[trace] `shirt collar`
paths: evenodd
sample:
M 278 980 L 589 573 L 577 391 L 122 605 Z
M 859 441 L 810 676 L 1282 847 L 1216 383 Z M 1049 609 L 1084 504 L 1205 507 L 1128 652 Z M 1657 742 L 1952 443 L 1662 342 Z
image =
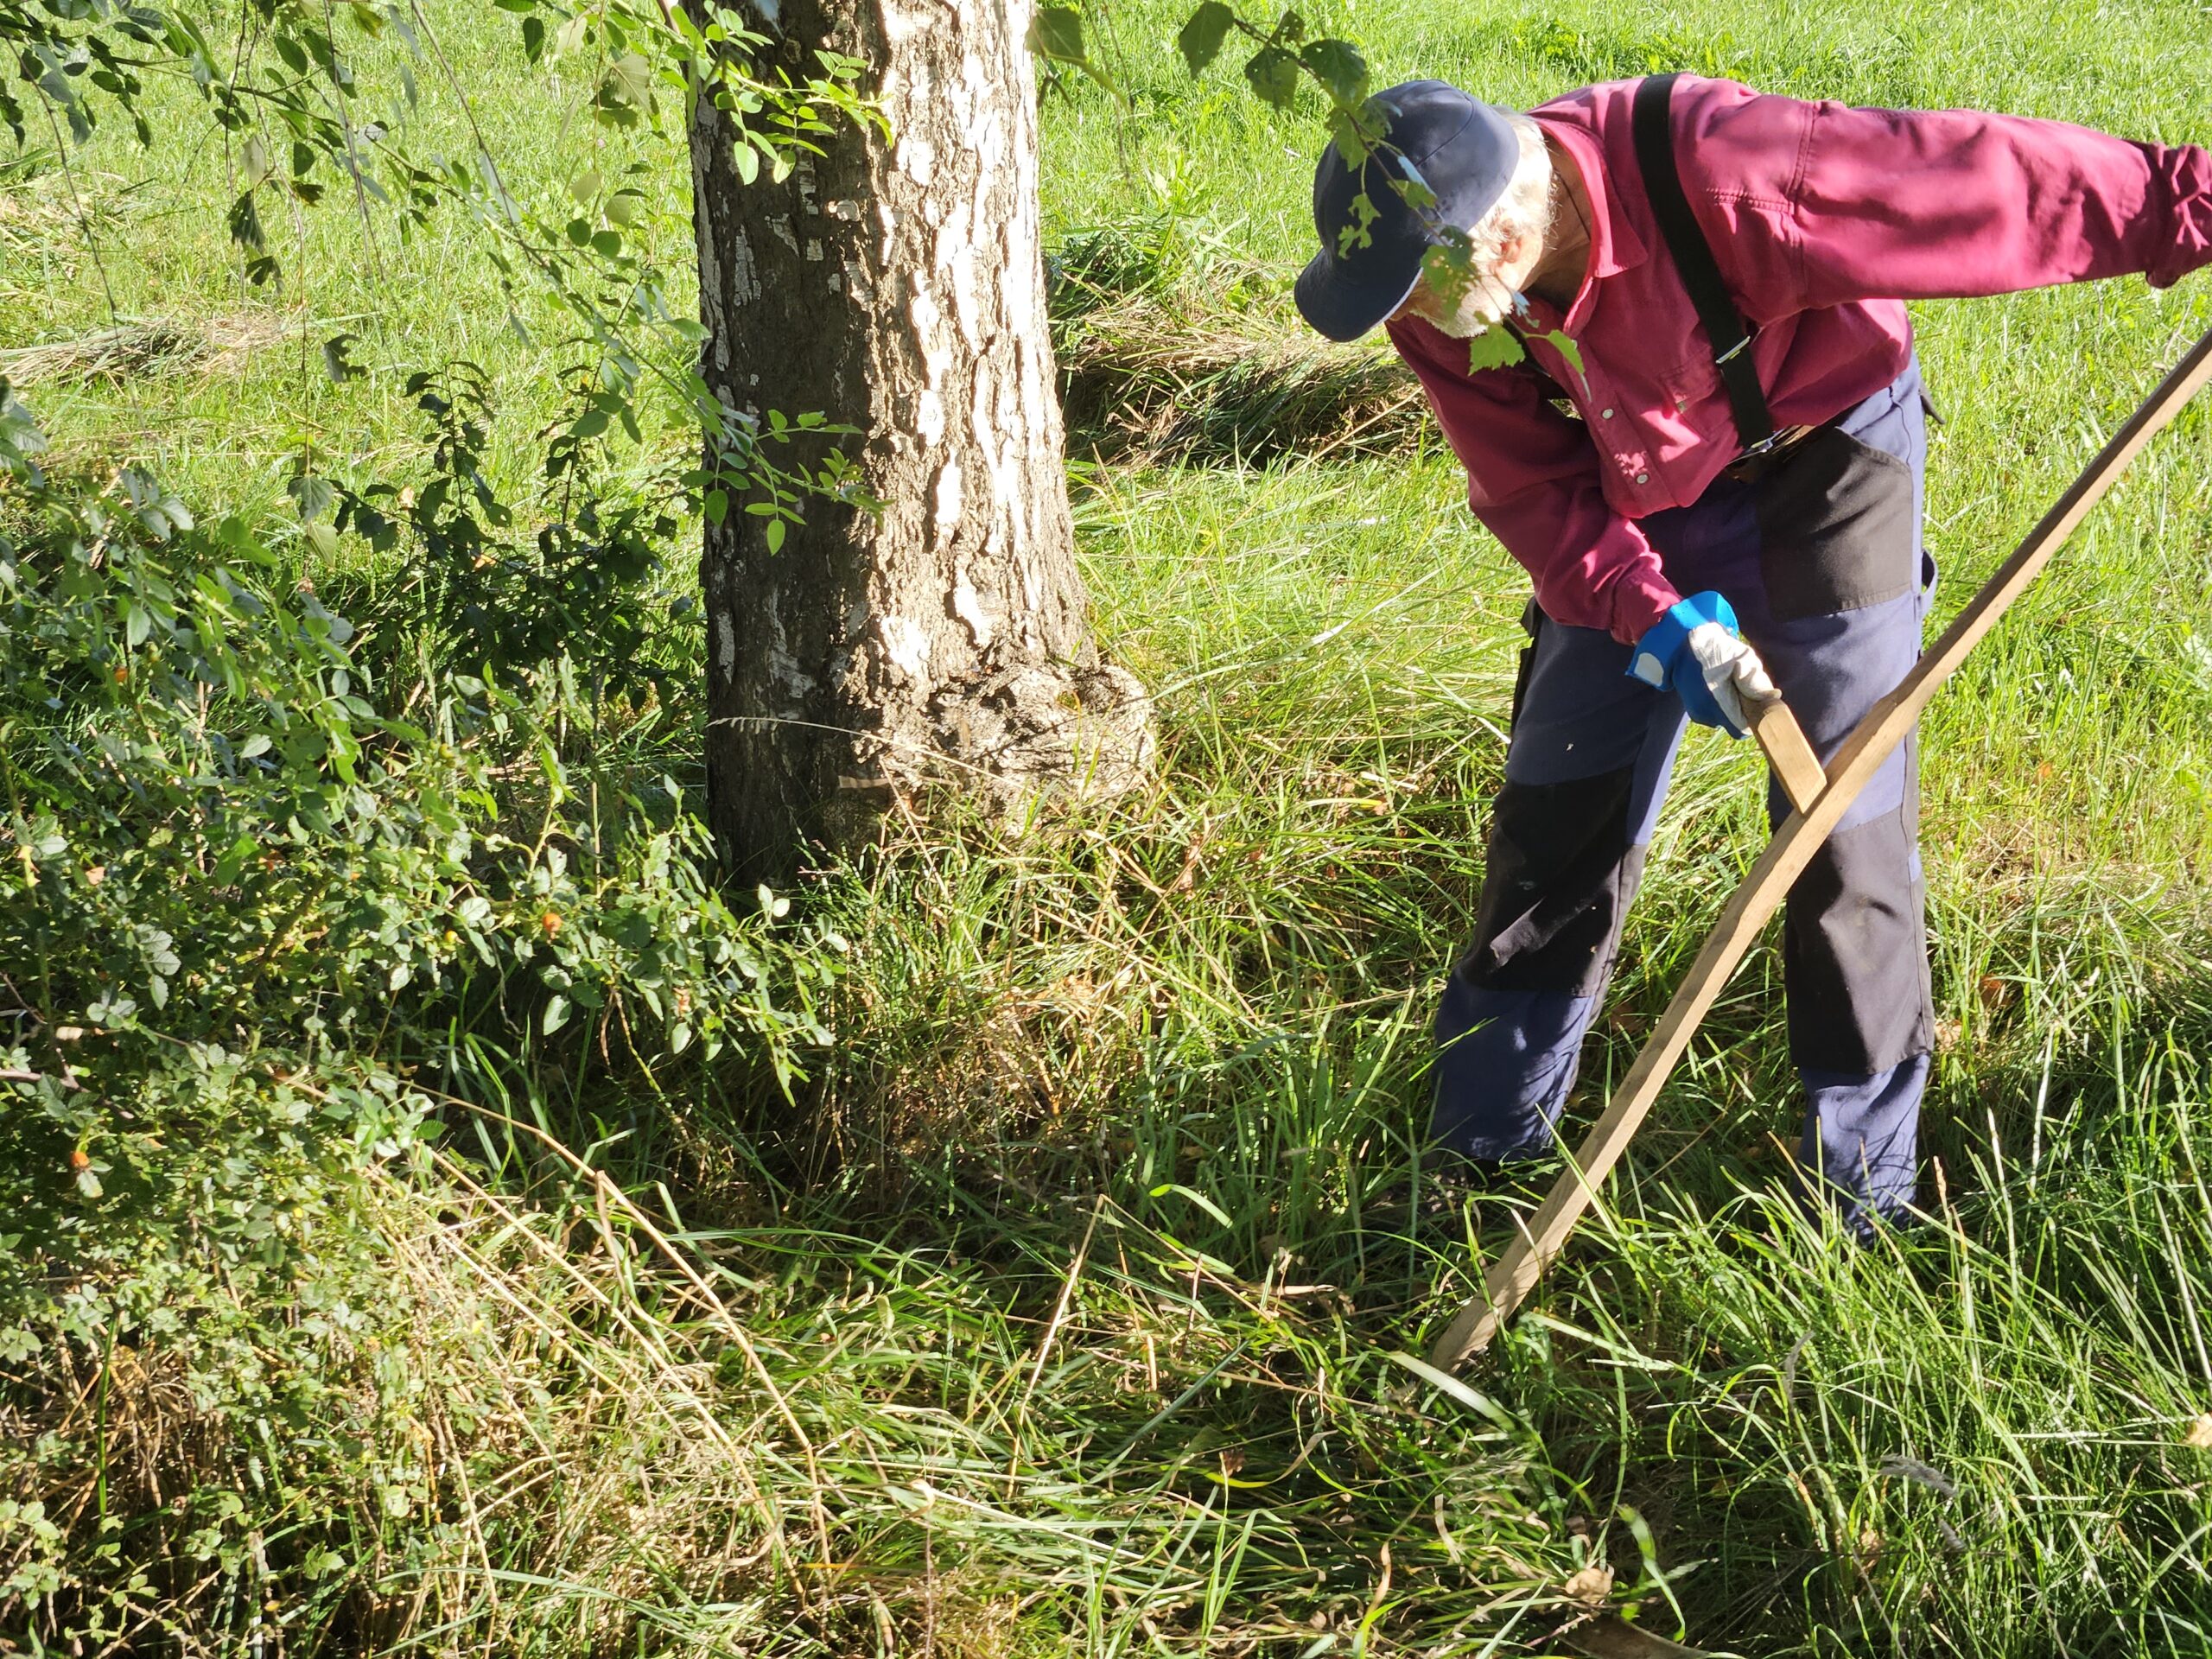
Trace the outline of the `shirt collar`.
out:
M 1590 256 L 1585 279 L 1567 314 L 1566 327 L 1570 334 L 1586 316 L 1599 281 L 1643 263 L 1648 257 L 1647 246 L 1616 207 L 1605 168 L 1603 150 L 1581 118 L 1586 112 L 1570 105 L 1564 108 L 1544 108 L 1530 112 L 1545 131 L 1567 151 L 1577 166 L 1591 203 Z

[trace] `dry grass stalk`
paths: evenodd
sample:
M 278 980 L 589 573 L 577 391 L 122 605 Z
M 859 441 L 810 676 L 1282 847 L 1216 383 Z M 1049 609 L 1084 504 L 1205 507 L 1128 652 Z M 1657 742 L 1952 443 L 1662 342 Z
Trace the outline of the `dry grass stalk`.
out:
M 1065 331 L 1062 349 L 1063 392 L 1070 434 L 1108 458 L 1133 462 L 1226 457 L 1257 461 L 1284 454 L 1334 458 L 1400 453 L 1414 442 L 1427 415 L 1419 385 L 1387 346 L 1375 341 L 1343 346 L 1247 311 L 1216 321 L 1196 321 L 1142 291 L 1117 299 L 1083 316 Z
M 338 1625 L 373 1652 L 427 1628 L 469 1630 L 488 1651 L 528 1651 L 556 1627 L 588 1651 L 626 1648 L 648 1609 L 680 1607 L 690 1637 L 738 1643 L 752 1621 L 795 1617 L 825 1632 L 866 1611 L 867 1592 L 835 1582 L 822 1473 L 800 1464 L 787 1402 L 756 1354 L 741 1377 L 720 1351 L 743 1332 L 695 1269 L 664 1275 L 670 1242 L 621 1195 L 595 1205 L 589 1192 L 543 1207 L 492 1193 L 447 1159 L 448 1186 L 434 1205 L 397 1183 L 384 1183 L 360 1217 L 381 1236 L 391 1272 L 374 1333 L 334 1334 L 327 1359 L 330 1416 L 359 1439 L 359 1468 L 294 1471 L 308 1504 L 330 1506 L 283 1549 L 328 1538 L 354 1558 Z M 93 1440 L 104 1452 L 33 1487 L 0 1488 L 0 1498 L 35 1503 L 68 1533 L 92 1532 L 96 1510 L 155 1517 L 159 1538 L 140 1537 L 149 1574 L 132 1611 L 188 1656 L 233 1651 L 239 1620 L 292 1612 L 272 1599 L 299 1580 L 296 1567 L 264 1562 L 259 1529 L 246 1536 L 247 1566 L 204 1572 L 186 1538 L 206 1517 L 188 1504 L 192 1493 L 230 1487 L 252 1448 L 195 1400 L 184 1352 L 156 1343 L 99 1350 L 59 1342 L 48 1351 L 45 1390 L 0 1395 L 0 1435 L 23 1444 L 45 1433 Z M 448 1516 L 444 1531 L 390 1528 L 400 1491 L 405 1512 Z M 0 1581 L 20 1562 L 0 1549 Z M 391 1391 L 401 1376 L 435 1385 Z
M 120 382 L 194 372 L 217 372 L 232 369 L 254 351 L 283 339 L 284 323 L 264 312 L 243 312 L 188 323 L 161 318 L 125 323 L 78 336 L 0 352 L 0 373 L 18 389 L 60 380 Z

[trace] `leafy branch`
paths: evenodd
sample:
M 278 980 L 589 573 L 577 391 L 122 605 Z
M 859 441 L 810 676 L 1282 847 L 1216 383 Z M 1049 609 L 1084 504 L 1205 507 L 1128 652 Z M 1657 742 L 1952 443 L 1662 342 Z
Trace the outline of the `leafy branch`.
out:
M 248 281 L 259 287 L 283 280 L 266 220 L 272 196 L 295 211 L 317 206 L 334 177 L 347 187 L 367 226 L 372 211 L 390 212 L 404 240 L 444 206 L 463 211 L 490 237 L 489 257 L 511 290 L 527 279 L 552 298 L 596 353 L 609 416 L 635 440 L 642 380 L 655 378 L 702 432 L 710 463 L 686 475 L 695 504 L 712 512 L 743 493 L 781 526 L 810 498 L 868 505 L 847 466 L 788 468 L 763 453 L 761 423 L 715 399 L 695 369 L 701 326 L 668 307 L 669 284 L 626 232 L 641 210 L 642 195 L 585 168 L 569 188 L 586 213 L 563 219 L 528 212 L 508 193 L 469 99 L 415 0 L 246 0 L 234 48 L 216 45 L 185 0 L 0 0 L 0 44 L 13 48 L 14 80 L 0 78 L 0 116 L 22 144 L 31 106 L 41 105 L 79 147 L 94 137 L 105 111 L 127 118 L 142 145 L 154 142 L 146 96 L 153 77 L 194 86 L 225 143 L 236 192 L 225 217 Z M 782 180 L 842 122 L 881 124 L 856 87 L 865 65 L 836 54 L 820 54 L 814 74 L 795 79 L 760 67 L 768 40 L 730 5 L 677 6 L 661 0 L 494 0 L 517 20 L 527 62 L 585 64 L 588 118 L 607 128 L 681 134 L 700 98 L 723 111 L 740 178 Z M 475 138 L 473 156 L 420 159 L 410 153 L 404 119 L 419 103 L 418 74 L 448 81 Z M 357 114 L 367 89 L 354 60 L 359 46 L 390 40 L 400 44 L 400 100 L 387 121 Z M 359 374 L 345 335 L 323 343 L 324 364 L 334 382 Z M 827 430 L 817 416 L 769 415 L 769 441 L 800 429 Z

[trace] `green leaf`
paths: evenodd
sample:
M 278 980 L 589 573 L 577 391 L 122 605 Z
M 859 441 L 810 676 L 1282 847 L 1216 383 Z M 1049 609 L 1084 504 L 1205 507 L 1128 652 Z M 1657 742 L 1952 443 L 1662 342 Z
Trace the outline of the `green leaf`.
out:
M 1584 363 L 1579 344 L 1562 330 L 1554 329 L 1540 337 L 1554 347 L 1578 376 L 1584 375 Z
M 232 206 L 227 215 L 227 224 L 232 240 L 241 247 L 259 250 L 265 246 L 264 232 L 251 191 L 248 190 L 239 194 Z
M 320 520 L 327 515 L 335 499 L 335 491 L 328 481 L 314 474 L 300 474 L 288 480 L 285 488 L 302 521 L 310 522 Z
M 1300 60 L 1293 53 L 1278 47 L 1270 46 L 1263 48 L 1245 65 L 1244 73 L 1253 90 L 1262 100 L 1280 110 L 1288 111 L 1298 88 Z
M 1233 1225 L 1230 1217 L 1212 1199 L 1195 1189 L 1176 1183 L 1168 1183 L 1151 1189 L 1151 1197 L 1159 1198 L 1173 1192 L 1193 1203 L 1217 1223 L 1225 1227 Z
M 250 835 L 241 835 L 232 843 L 216 865 L 212 877 L 219 887 L 233 884 L 250 861 L 260 855 L 260 844 Z M 268 740 L 261 738 L 265 751 Z
M 1389 187 L 1417 213 L 1436 207 L 1439 199 L 1411 158 L 1401 154 L 1397 159 L 1398 172 L 1403 176 L 1389 179 Z M 1452 245 L 1464 254 L 1464 237 L 1459 243 Z
M 1339 257 L 1344 257 L 1356 249 L 1365 248 L 1372 245 L 1371 225 L 1380 218 L 1380 213 L 1367 191 L 1363 189 L 1355 194 L 1351 204 L 1351 219 L 1339 229 L 1337 251 Z
M 733 164 L 742 183 L 750 187 L 757 180 L 760 167 L 760 153 L 748 143 L 740 143 L 734 145 L 732 151 Z
M 1302 61 L 1339 105 L 1357 106 L 1363 102 L 1368 93 L 1370 77 L 1363 56 L 1351 43 L 1337 39 L 1322 39 L 1307 44 L 1300 54 Z
M 549 1001 L 544 1008 L 541 1020 L 541 1029 L 543 1033 L 550 1034 L 559 1029 L 566 1021 L 569 1004 L 564 996 L 556 994 Z
M 1491 368 L 1507 367 L 1524 361 L 1526 354 L 1519 340 L 1503 327 L 1493 327 L 1477 333 L 1469 340 L 1469 372 L 1473 372 Z
M 641 108 L 649 105 L 653 72 L 650 65 L 640 54 L 630 53 L 617 58 L 610 67 L 608 81 L 626 103 Z
M 1177 35 L 1177 46 L 1192 75 L 1200 74 L 1217 58 L 1236 19 L 1232 9 L 1220 0 L 1207 0 L 1191 16 Z
M 538 61 L 543 52 L 546 33 L 544 23 L 540 17 L 534 15 L 524 17 L 522 23 L 522 35 L 526 60 L 533 65 Z
M 333 336 L 322 343 L 321 351 L 326 373 L 334 384 L 342 384 L 353 378 L 363 378 L 366 372 L 351 362 L 348 354 L 350 346 L 359 336 L 349 332 Z
M 769 521 L 764 531 L 764 537 L 767 550 L 772 554 L 779 551 L 785 539 L 787 522 L 779 517 Z
M 703 499 L 702 510 L 708 520 L 717 527 L 724 523 L 728 511 L 728 497 L 726 491 L 717 488 L 709 492 Z
M 1086 59 L 1083 36 L 1083 16 L 1079 10 L 1071 6 L 1048 5 L 1037 11 L 1029 33 L 1029 48 L 1039 57 L 1079 64 Z

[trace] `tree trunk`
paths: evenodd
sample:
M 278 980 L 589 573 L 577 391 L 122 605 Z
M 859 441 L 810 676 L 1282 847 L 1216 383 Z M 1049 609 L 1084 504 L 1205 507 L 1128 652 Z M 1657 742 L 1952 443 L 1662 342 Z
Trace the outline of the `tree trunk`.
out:
M 798 79 L 824 48 L 861 60 L 891 131 L 837 130 L 782 183 L 741 181 L 724 115 L 702 99 L 691 132 L 706 383 L 747 419 L 818 410 L 852 435 L 765 448 L 771 459 L 814 461 L 841 446 L 880 512 L 814 500 L 772 553 L 765 518 L 735 510 L 705 534 L 702 575 L 708 616 L 711 722 L 707 745 L 710 823 L 734 870 L 747 879 L 782 874 L 809 839 L 846 847 L 866 836 L 902 793 L 928 780 L 979 785 L 1003 804 L 1054 776 L 1109 792 L 1128 787 L 1149 767 L 1150 708 L 1134 677 L 1095 658 L 1075 560 L 1039 249 L 1034 86 L 1027 47 L 1029 0 L 788 0 L 760 7 L 777 35 L 772 54 Z

